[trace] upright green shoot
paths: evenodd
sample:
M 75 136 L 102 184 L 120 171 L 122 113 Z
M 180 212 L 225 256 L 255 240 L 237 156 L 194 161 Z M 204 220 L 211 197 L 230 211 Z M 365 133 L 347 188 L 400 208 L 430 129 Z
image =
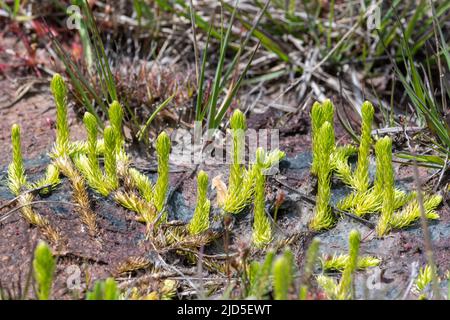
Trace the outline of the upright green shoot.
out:
M 348 263 L 345 268 L 343 272 L 341 280 L 337 291 L 339 299 L 350 299 L 352 296 L 352 292 L 351 294 L 352 289 L 353 275 L 357 268 L 358 258 L 360 243 L 360 233 L 355 230 L 351 230 L 349 237 L 349 258 Z
M 94 286 L 92 291 L 86 293 L 86 300 L 119 300 L 120 296 L 120 291 L 117 286 L 117 284 L 113 278 L 108 278 L 105 280 L 97 281 Z
M 376 155 L 379 160 L 378 162 L 381 167 L 376 170 L 381 170 L 383 185 L 383 190 L 381 214 L 376 228 L 378 236 L 383 236 L 390 230 L 390 224 L 394 211 L 394 198 L 395 194 L 394 183 L 394 175 L 392 163 L 392 140 L 387 136 L 379 140 L 378 140 L 375 147 L 376 151 Z
M 362 118 L 361 131 L 361 136 L 359 149 L 358 154 L 358 160 L 357 167 L 354 174 L 354 178 L 353 187 L 359 192 L 364 192 L 368 190 L 369 186 L 369 161 L 370 151 L 372 140 L 371 135 L 372 125 L 374 114 L 374 107 L 370 102 L 367 101 L 363 103 L 361 109 Z
M 230 167 L 230 172 L 228 188 L 232 194 L 233 191 L 238 189 L 242 186 L 243 174 L 242 161 L 243 163 L 243 154 L 245 146 L 245 141 L 246 119 L 244 114 L 239 110 L 235 110 L 231 118 L 230 123 L 233 142 L 232 149 L 232 163 Z
M 208 179 L 208 175 L 204 171 L 200 171 L 197 177 L 197 204 L 194 213 L 193 217 L 188 226 L 189 234 L 194 235 L 199 234 L 205 231 L 209 228 L 209 224 L 210 202 L 207 198 Z
M 124 142 L 124 139 L 122 131 L 123 123 L 123 109 L 119 102 L 117 101 L 113 101 L 110 106 L 108 110 L 108 113 L 110 124 L 114 131 L 114 133 L 116 137 L 116 152 L 118 153 L 122 150 Z
M 21 148 L 21 144 L 20 127 L 16 124 L 14 124 L 11 129 L 12 155 L 12 161 L 8 168 L 8 186 L 12 193 L 17 196 L 21 193 L 22 189 L 26 184 L 25 168 L 24 168 L 22 155 Z
M 318 188 L 314 216 L 309 225 L 311 229 L 317 231 L 330 228 L 334 224 L 334 220 L 329 203 L 331 196 L 331 181 L 332 165 L 330 159 L 335 146 L 335 137 L 333 128 L 329 121 L 325 121 L 321 128 L 319 130 L 317 137 L 318 158 L 317 164 L 320 169 L 318 173 Z
M 322 105 L 318 102 L 315 102 L 312 107 L 311 112 L 312 134 L 312 146 L 313 160 L 311 168 L 311 172 L 314 174 L 318 174 L 319 164 L 318 166 L 319 152 L 319 143 L 318 138 L 320 129 L 324 123 L 324 122 L 328 121 L 333 128 L 334 114 L 334 107 L 331 101 L 327 98 Z
M 118 185 L 117 167 L 116 150 L 116 142 L 117 138 L 114 130 L 111 126 L 107 126 L 104 131 L 105 151 L 104 159 L 104 163 L 106 178 L 107 182 L 111 185 L 111 189 L 117 189 Z
M 63 79 L 59 74 L 55 74 L 51 82 L 51 90 L 54 97 L 55 102 L 56 106 L 56 143 L 54 148 L 54 152 L 56 156 L 64 156 L 69 155 L 70 149 L 70 143 L 67 107 L 67 88 L 65 83 Z
M 158 167 L 158 177 L 154 189 L 154 204 L 158 212 L 162 213 L 161 212 L 164 208 L 166 198 L 169 186 L 169 157 L 171 146 L 171 142 L 169 137 L 164 131 L 158 137 L 156 141 L 156 147 Z
M 84 115 L 83 120 L 87 133 L 87 154 L 90 167 L 93 172 L 96 173 L 100 172 L 100 169 L 97 157 L 97 140 L 98 130 L 97 121 L 96 117 L 92 114 L 87 111 Z
M 262 247 L 270 242 L 272 238 L 271 224 L 266 214 L 265 209 L 265 177 L 262 168 L 264 161 L 265 152 L 262 148 L 258 148 L 257 153 L 257 163 L 258 169 L 256 173 L 255 188 L 254 211 L 253 238 L 253 243 L 258 247 Z

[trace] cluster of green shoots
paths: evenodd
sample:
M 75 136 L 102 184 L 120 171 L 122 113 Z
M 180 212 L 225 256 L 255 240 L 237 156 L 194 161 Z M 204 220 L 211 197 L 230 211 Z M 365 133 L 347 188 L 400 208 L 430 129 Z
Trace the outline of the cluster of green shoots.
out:
M 263 262 L 252 261 L 248 267 L 248 285 L 245 293 L 247 298 L 262 299 L 268 298 L 271 291 L 275 300 L 280 300 L 295 299 L 304 300 L 313 298 L 309 291 L 309 287 L 312 282 L 313 278 L 315 278 L 320 289 L 322 289 L 328 299 L 335 299 L 339 300 L 350 299 L 354 298 L 353 289 L 354 274 L 356 270 L 364 270 L 371 267 L 378 266 L 381 262 L 379 258 L 368 256 L 359 256 L 360 238 L 360 234 L 357 230 L 352 230 L 349 235 L 349 250 L 348 254 L 335 254 L 330 257 L 325 256 L 319 257 L 319 251 L 320 241 L 317 237 L 313 239 L 306 253 L 303 270 L 297 270 L 292 252 L 288 247 L 277 259 L 273 250 L 267 252 Z M 320 261 L 322 272 L 318 275 L 314 277 L 314 273 L 317 261 Z M 330 271 L 334 273 L 341 273 L 339 281 L 325 274 Z M 298 287 L 298 295 L 294 293 Z M 296 278 L 301 280 L 296 284 Z M 299 276 L 295 275 L 299 272 Z
M 350 187 L 353 191 L 336 205 L 338 209 L 349 212 L 359 217 L 374 213 L 380 214 L 376 230 L 379 237 L 387 234 L 390 230 L 408 227 L 420 218 L 420 208 L 416 193 L 407 193 L 395 187 L 395 180 L 392 162 L 392 141 L 390 137 L 378 138 L 374 145 L 376 161 L 376 172 L 374 181 L 372 186 L 370 181 L 369 170 L 370 156 L 373 143 L 371 133 L 374 114 L 374 108 L 370 102 L 364 102 L 361 108 L 362 119 L 360 143 L 358 149 L 350 145 L 342 146 L 335 146 L 333 122 L 334 107 L 330 101 L 326 100 L 323 104 L 315 103 L 311 109 L 313 162 L 310 170 L 318 177 L 318 187 L 315 214 L 310 223 L 310 228 L 317 231 L 330 228 L 336 223 L 330 205 L 332 173 Z M 424 195 L 424 202 L 425 214 L 428 219 L 438 219 L 439 217 L 435 210 L 442 200 L 441 195 Z M 357 151 L 358 155 L 357 167 L 353 170 L 347 159 Z
M 56 106 L 56 142 L 51 153 L 52 162 L 48 167 L 45 177 L 32 184 L 27 184 L 20 145 L 20 128 L 15 124 L 12 129 L 13 160 L 9 168 L 9 188 L 17 196 L 22 207 L 22 216 L 31 224 L 39 227 L 51 242 L 57 243 L 61 239 L 58 230 L 52 227 L 47 219 L 31 209 L 32 194 L 25 189 L 38 188 L 43 193 L 48 193 L 59 183 L 61 174 L 67 177 L 73 189 L 73 197 L 79 217 L 91 235 L 95 236 L 98 231 L 96 216 L 91 207 L 88 191 L 88 187 L 103 197 L 109 197 L 124 207 L 137 213 L 137 220 L 146 223 L 149 228 L 167 220 L 167 212 L 166 205 L 169 187 L 169 156 L 172 142 L 164 131 L 157 138 L 155 144 L 158 166 L 158 177 L 155 183 L 137 169 L 131 167 L 129 157 L 125 151 L 125 139 L 122 131 L 123 113 L 122 107 L 116 100 L 109 106 L 108 113 L 109 121 L 102 133 L 97 118 L 92 114 L 86 111 L 83 121 L 87 134 L 87 141 L 71 141 L 68 121 L 67 98 L 67 87 L 61 76 L 57 74 L 52 78 L 51 87 Z M 239 213 L 254 200 L 254 242 L 258 247 L 269 243 L 272 237 L 270 222 L 265 211 L 265 172 L 284 157 L 284 153 L 278 150 L 267 153 L 260 147 L 256 153 L 256 161 L 247 169 L 240 163 L 245 145 L 244 134 L 246 127 L 246 120 L 241 111 L 235 111 L 231 120 L 234 146 L 233 161 L 230 168 L 229 186 L 224 188 L 223 201 L 218 204 L 227 213 Z M 197 178 L 197 203 L 193 217 L 186 229 L 191 236 L 199 235 L 209 229 L 211 203 L 207 196 L 208 186 L 208 176 L 206 172 L 200 171 Z
M 256 151 L 256 161 L 246 168 L 243 164 L 243 159 L 245 144 L 246 117 L 241 111 L 237 110 L 233 112 L 230 122 L 233 146 L 232 151 L 232 161 L 230 168 L 228 186 L 222 181 L 216 179 L 214 182 L 217 189 L 217 204 L 225 213 L 237 214 L 241 212 L 251 204 L 254 199 L 254 213 L 253 242 L 258 248 L 268 244 L 272 238 L 271 222 L 269 220 L 265 210 L 265 174 L 269 170 L 282 159 L 284 158 L 285 153 L 277 149 L 268 152 L 259 147 Z

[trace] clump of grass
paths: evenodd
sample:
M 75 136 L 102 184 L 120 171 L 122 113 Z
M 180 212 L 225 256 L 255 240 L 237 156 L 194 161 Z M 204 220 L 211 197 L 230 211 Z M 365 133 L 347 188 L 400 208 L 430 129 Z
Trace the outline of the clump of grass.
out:
M 317 165 L 320 169 L 318 173 L 318 191 L 316 199 L 316 204 L 314 214 L 314 216 L 309 225 L 310 229 L 317 231 L 331 228 L 334 223 L 334 218 L 329 203 L 331 195 L 331 163 L 330 159 L 335 143 L 334 131 L 332 125 L 327 121 L 325 121 L 319 131 L 316 139 L 318 156 Z
M 192 235 L 196 235 L 201 233 L 205 231 L 209 228 L 209 224 L 210 202 L 207 198 L 208 176 L 204 171 L 200 171 L 197 177 L 197 202 L 193 217 L 188 226 L 189 233 Z

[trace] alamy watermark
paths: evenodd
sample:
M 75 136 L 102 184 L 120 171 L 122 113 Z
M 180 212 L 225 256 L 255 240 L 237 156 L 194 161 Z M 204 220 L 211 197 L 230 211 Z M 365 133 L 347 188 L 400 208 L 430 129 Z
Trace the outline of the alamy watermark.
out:
M 367 9 L 367 16 L 366 23 L 367 29 L 371 31 L 376 29 L 380 29 L 381 27 L 381 11 L 380 7 L 376 4 L 371 4 Z

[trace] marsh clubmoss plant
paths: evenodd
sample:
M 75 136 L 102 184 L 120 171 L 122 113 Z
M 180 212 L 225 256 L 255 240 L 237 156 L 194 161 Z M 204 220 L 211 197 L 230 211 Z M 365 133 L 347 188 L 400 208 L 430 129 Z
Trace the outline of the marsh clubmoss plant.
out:
M 12 126 L 11 133 L 11 139 L 13 152 L 12 153 L 12 161 L 8 168 L 8 187 L 14 195 L 18 197 L 18 202 L 21 207 L 21 216 L 30 224 L 39 228 L 42 233 L 46 236 L 49 241 L 56 243 L 60 240 L 59 232 L 51 226 L 49 220 L 34 211 L 30 204 L 33 200 L 33 195 L 30 193 L 21 193 L 25 187 L 27 183 L 21 148 L 20 127 L 16 124 Z
M 230 121 L 232 137 L 232 162 L 230 166 L 230 173 L 228 186 L 216 177 L 213 180 L 213 187 L 217 187 L 218 191 L 218 205 L 226 212 L 236 214 L 242 212 L 251 202 L 255 189 L 255 184 L 256 178 L 259 168 L 257 164 L 251 164 L 247 169 L 241 164 L 243 161 L 243 153 L 245 146 L 245 139 L 246 119 L 244 114 L 240 110 L 235 110 Z M 262 170 L 268 170 L 278 163 L 286 155 L 281 151 L 277 149 L 268 152 L 264 152 L 263 159 Z
M 352 289 L 353 275 L 357 268 L 358 262 L 358 258 L 360 242 L 360 235 L 358 231 L 352 230 L 349 236 L 349 250 L 348 259 L 343 271 L 339 284 L 332 278 L 324 275 L 320 275 L 316 278 L 319 285 L 325 292 L 328 298 L 331 299 L 343 300 L 352 298 Z
M 52 80 L 51 87 L 57 109 L 56 128 L 56 142 L 51 155 L 53 162 L 60 172 L 70 180 L 73 190 L 73 197 L 74 201 L 77 205 L 75 210 L 79 213 L 80 219 L 87 227 L 90 235 L 92 236 L 96 235 L 97 231 L 96 217 L 90 206 L 89 198 L 84 178 L 77 170 L 70 157 L 72 155 L 77 156 L 74 146 L 70 141 L 68 120 L 67 115 L 67 89 L 63 79 L 60 75 L 56 74 Z
M 122 131 L 123 114 L 123 110 L 122 107 L 118 101 L 113 101 L 110 106 L 108 110 L 108 113 L 110 124 L 117 138 L 116 143 L 116 150 L 119 152 L 123 147 L 124 143 L 124 139 Z
M 97 156 L 97 148 L 98 126 L 96 117 L 92 113 L 86 112 L 83 117 L 83 121 L 86 129 L 87 135 L 87 156 L 91 170 L 95 174 L 100 174 L 100 168 Z
M 381 214 L 376 229 L 378 236 L 383 236 L 389 231 L 390 227 L 390 221 L 392 218 L 394 211 L 394 175 L 392 163 L 392 140 L 387 136 L 376 142 L 377 157 L 379 157 L 381 162 L 383 166 L 382 176 L 383 186 L 383 190 Z
M 309 246 L 306 256 L 306 260 L 305 264 L 303 268 L 303 273 L 301 277 L 301 281 L 299 293 L 299 300 L 306 300 L 308 295 L 308 289 L 310 281 L 314 271 L 314 267 L 319 253 L 320 240 L 318 238 L 314 238 Z
M 318 156 L 317 163 L 320 169 L 318 173 L 318 182 L 316 204 L 314 212 L 314 216 L 309 225 L 311 229 L 317 231 L 331 228 L 334 223 L 334 218 L 329 203 L 331 195 L 331 178 L 332 170 L 330 158 L 331 154 L 334 149 L 335 142 L 334 131 L 332 126 L 327 120 L 318 131 L 316 143 L 317 143 Z
M 351 293 L 352 287 L 353 275 L 357 268 L 358 264 L 358 258 L 360 243 L 360 233 L 355 230 L 351 230 L 349 237 L 349 257 L 348 262 L 345 267 L 343 272 L 341 280 L 339 284 L 338 293 L 338 297 L 344 299 L 349 298 L 353 295 Z
M 114 200 L 124 207 L 130 210 L 139 214 L 136 220 L 149 224 L 153 222 L 155 218 L 155 210 L 152 204 L 147 202 L 140 197 L 136 193 L 130 192 L 125 192 L 120 190 L 114 193 Z
M 83 119 L 87 133 L 87 137 L 86 154 L 78 153 L 73 157 L 74 162 L 77 168 L 82 174 L 86 180 L 89 186 L 97 192 L 104 196 L 108 196 L 113 189 L 114 185 L 109 183 L 100 168 L 97 156 L 97 138 L 98 132 L 97 119 L 91 113 L 85 112 Z
M 36 284 L 36 292 L 38 300 L 47 300 L 50 298 L 53 279 L 56 266 L 55 260 L 49 247 L 46 243 L 42 241 L 38 243 L 34 252 L 33 267 L 33 273 Z
M 321 104 L 319 102 L 315 102 L 312 107 L 311 112 L 312 139 L 312 150 L 313 158 L 312 162 L 311 171 L 314 174 L 318 174 L 319 170 L 319 165 L 318 161 L 320 153 L 319 148 L 319 131 L 323 124 L 328 121 L 333 128 L 334 112 L 334 107 L 331 101 L 328 99 Z
M 369 163 L 370 151 L 372 140 L 371 135 L 372 125 L 374 114 L 374 106 L 369 102 L 367 101 L 362 104 L 361 110 L 362 119 L 361 128 L 361 135 L 359 148 L 358 153 L 358 160 L 356 169 L 354 173 L 354 178 L 353 185 L 358 192 L 365 192 L 369 187 Z
M 392 143 L 389 137 L 380 138 L 375 145 L 376 167 L 375 179 L 372 187 L 369 177 L 370 150 L 372 143 L 371 131 L 374 114 L 374 109 L 371 103 L 366 101 L 361 108 L 362 118 L 360 144 L 358 149 L 351 145 L 333 146 L 331 151 L 322 151 L 326 135 L 321 133 L 326 117 L 330 118 L 329 112 L 333 113 L 334 109 L 326 104 L 314 103 L 311 112 L 311 119 L 313 130 L 312 148 L 313 152 L 313 164 L 310 171 L 318 176 L 318 191 L 314 218 L 310 224 L 310 229 L 317 230 L 329 228 L 333 225 L 333 216 L 325 209 L 326 200 L 330 193 L 325 177 L 330 176 L 333 172 L 336 177 L 353 189 L 351 193 L 337 202 L 337 209 L 349 212 L 357 216 L 362 217 L 368 214 L 381 213 L 377 228 L 378 235 L 382 236 L 392 229 L 405 228 L 420 218 L 420 212 L 415 192 L 408 193 L 399 189 L 395 188 L 394 172 L 392 162 Z M 426 209 L 427 219 L 439 219 L 435 210 L 442 200 L 441 195 L 425 195 L 424 205 Z M 354 171 L 347 160 L 358 150 L 357 166 Z M 325 163 L 323 158 L 329 159 Z M 322 220 L 322 224 L 317 222 Z
M 254 213 L 253 230 L 252 236 L 253 242 L 257 247 L 261 247 L 271 242 L 272 236 L 271 223 L 268 218 L 265 211 L 265 178 L 263 170 L 265 152 L 262 148 L 258 148 L 256 157 L 257 157 L 256 163 L 257 169 L 255 181 Z
M 21 149 L 21 144 L 20 127 L 16 124 L 14 124 L 11 129 L 12 155 L 12 161 L 8 168 L 8 186 L 12 193 L 17 196 L 21 193 L 22 189 L 26 184 L 26 180 Z
M 55 101 L 56 107 L 56 142 L 54 150 L 54 154 L 58 156 L 68 155 L 70 153 L 69 128 L 68 122 L 67 103 L 67 88 L 65 83 L 63 79 L 60 74 L 55 74 L 52 79 L 51 84 L 51 90 Z
M 239 110 L 235 110 L 230 120 L 230 124 L 232 136 L 232 163 L 230 167 L 229 183 L 228 186 L 229 192 L 233 193 L 238 190 L 241 185 L 243 179 L 242 175 L 243 167 L 242 169 L 244 147 L 245 145 L 245 141 L 246 119 L 244 114 Z
M 289 293 L 294 277 L 294 259 L 292 251 L 290 249 L 286 249 L 282 256 L 278 257 L 275 261 L 273 267 L 273 282 L 274 296 L 275 300 L 287 300 Z
M 207 199 L 208 179 L 208 175 L 204 171 L 200 171 L 197 177 L 197 202 L 194 214 L 188 226 L 188 230 L 191 235 L 199 234 L 209 229 L 210 200 Z
M 167 218 L 167 213 L 164 208 L 169 188 L 169 159 L 171 144 L 169 137 L 164 131 L 158 137 L 156 141 L 156 148 L 158 167 L 158 177 L 154 187 L 149 178 L 134 168 L 127 169 L 129 177 L 129 183 L 132 189 L 136 189 L 139 195 L 132 191 L 124 191 L 120 190 L 114 193 L 113 198 L 124 207 L 139 214 L 138 220 L 150 224 L 154 222 L 156 218 L 160 215 L 160 220 L 164 222 Z

